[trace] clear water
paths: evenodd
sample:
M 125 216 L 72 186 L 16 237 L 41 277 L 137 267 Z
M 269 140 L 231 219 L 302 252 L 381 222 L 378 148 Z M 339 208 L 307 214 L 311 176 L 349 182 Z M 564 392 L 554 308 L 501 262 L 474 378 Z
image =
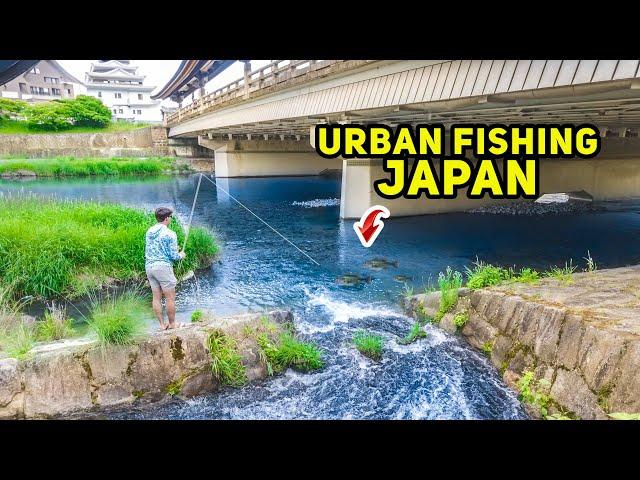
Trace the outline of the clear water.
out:
M 394 340 L 405 335 L 412 323 L 397 306 L 403 284 L 393 279 L 397 274 L 413 278 L 409 283 L 419 291 L 449 265 L 460 270 L 477 258 L 502 265 L 531 266 L 541 269 L 570 260 L 582 267 L 588 249 L 601 269 L 640 262 L 640 202 L 602 204 L 604 211 L 572 215 L 525 217 L 498 215 L 450 214 L 385 220 L 386 227 L 372 248 L 362 248 L 349 221 L 339 221 L 339 180 L 306 177 L 281 178 L 219 179 L 221 185 L 320 263 L 319 268 L 208 182 L 203 181 L 193 223 L 213 229 L 223 246 L 220 261 L 209 272 L 198 274 L 198 282 L 183 284 L 178 295 L 178 314 L 185 322 L 194 309 L 207 309 L 220 315 L 280 308 L 292 309 L 300 334 L 324 348 L 327 366 L 319 373 L 301 374 L 290 371 L 281 376 L 235 390 L 231 389 L 185 402 L 177 399 L 162 405 L 108 412 L 108 418 L 473 418 L 514 419 L 527 417 L 513 393 L 507 390 L 488 361 L 457 338 L 427 325 L 428 337 L 408 346 L 399 346 Z M 0 182 L 0 191 L 22 190 L 63 197 L 118 202 L 149 209 L 162 205 L 172 206 L 182 220 L 188 217 L 197 181 L 197 176 L 156 180 L 103 180 Z M 349 345 L 353 333 L 362 327 L 382 334 L 386 338 L 384 360 L 377 364 L 362 357 Z M 372 277 L 372 282 L 352 287 L 338 286 L 335 278 L 348 272 Z M 398 262 L 398 266 L 378 271 L 367 270 L 363 263 L 378 256 Z

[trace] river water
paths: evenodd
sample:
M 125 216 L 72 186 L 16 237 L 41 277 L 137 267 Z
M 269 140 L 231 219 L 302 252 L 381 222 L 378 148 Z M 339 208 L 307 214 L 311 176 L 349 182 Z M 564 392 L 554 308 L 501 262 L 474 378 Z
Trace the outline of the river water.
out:
M 458 338 L 427 325 L 428 337 L 405 347 L 394 341 L 407 333 L 413 321 L 402 314 L 398 301 L 404 284 L 393 278 L 404 274 L 417 292 L 436 280 L 438 272 L 449 266 L 461 270 L 477 258 L 502 265 L 529 266 L 541 269 L 570 260 L 581 269 L 588 250 L 601 268 L 640 263 L 640 202 L 602 203 L 603 211 L 580 214 L 532 217 L 502 215 L 452 214 L 390 219 L 372 248 L 362 248 L 352 228 L 352 221 L 339 221 L 340 180 L 313 177 L 218 179 L 219 184 L 320 263 L 315 265 L 210 183 L 203 180 L 193 222 L 211 229 L 222 244 L 220 262 L 198 276 L 198 282 L 186 282 L 178 292 L 178 317 L 186 322 L 194 309 L 205 309 L 220 315 L 281 308 L 292 309 L 299 333 L 323 348 L 326 367 L 317 373 L 299 374 L 292 371 L 259 383 L 186 401 L 175 399 L 161 405 L 138 407 L 106 412 L 106 418 L 163 418 L 180 419 L 213 418 L 253 419 L 300 418 L 326 419 L 343 418 L 366 419 L 518 419 L 527 417 L 514 394 L 507 389 L 490 363 Z M 115 202 L 148 209 L 163 205 L 174 207 L 180 220 L 188 218 L 198 176 L 157 179 L 0 182 L 0 192 L 21 190 L 60 197 Z M 354 332 L 364 327 L 385 337 L 384 359 L 377 364 L 361 356 L 349 343 Z M 349 287 L 336 284 L 336 278 L 348 272 L 371 277 L 371 282 Z M 363 264 L 368 260 L 382 257 L 398 263 L 383 270 L 369 270 Z

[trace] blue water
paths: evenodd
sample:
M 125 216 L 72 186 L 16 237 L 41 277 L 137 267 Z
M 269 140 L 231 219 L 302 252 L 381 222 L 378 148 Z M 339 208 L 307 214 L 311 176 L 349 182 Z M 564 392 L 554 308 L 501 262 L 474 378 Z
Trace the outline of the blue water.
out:
M 460 270 L 478 258 L 501 265 L 530 266 L 541 269 L 570 260 L 581 269 L 588 250 L 601 269 L 640 262 L 640 202 L 602 204 L 603 211 L 580 214 L 530 217 L 500 215 L 456 214 L 387 219 L 385 229 L 371 249 L 362 248 L 352 228 L 352 221 L 339 221 L 340 182 L 329 178 L 277 178 L 219 179 L 219 184 L 320 263 L 319 268 L 207 181 L 203 181 L 193 223 L 211 228 L 223 246 L 219 264 L 181 287 L 178 296 L 178 315 L 185 321 L 195 308 L 225 314 L 281 308 L 292 309 L 301 336 L 318 343 L 324 349 L 327 366 L 319 373 L 301 374 L 290 371 L 281 376 L 235 390 L 231 389 L 185 402 L 177 399 L 165 404 L 108 412 L 110 418 L 527 418 L 514 394 L 507 390 L 488 361 L 457 338 L 427 325 L 428 337 L 408 346 L 399 346 L 394 340 L 405 335 L 413 322 L 402 314 L 397 302 L 403 286 L 392 277 L 403 274 L 412 278 L 411 285 L 418 291 L 437 278 L 438 272 L 449 266 Z M 22 190 L 63 197 L 113 201 L 149 209 L 165 204 L 174 207 L 180 219 L 188 218 L 197 180 L 197 176 L 148 181 L 109 180 L 0 182 L 0 191 Z M 383 362 L 376 363 L 362 357 L 350 344 L 351 335 L 362 327 L 383 335 L 386 342 Z M 373 277 L 371 282 L 354 287 L 339 286 L 334 280 L 347 272 Z M 398 266 L 379 271 L 367 270 L 363 262 L 379 256 L 398 262 Z

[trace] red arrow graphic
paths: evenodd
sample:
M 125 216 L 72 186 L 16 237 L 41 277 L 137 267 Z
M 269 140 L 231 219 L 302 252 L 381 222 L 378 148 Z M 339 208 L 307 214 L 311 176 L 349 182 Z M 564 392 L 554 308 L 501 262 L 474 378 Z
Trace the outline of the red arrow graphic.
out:
M 384 223 L 377 218 L 388 218 L 390 214 L 389 210 L 383 206 L 376 205 L 371 207 L 364 213 L 359 222 L 355 222 L 353 226 L 363 246 L 370 247 L 380 233 L 384 226 Z

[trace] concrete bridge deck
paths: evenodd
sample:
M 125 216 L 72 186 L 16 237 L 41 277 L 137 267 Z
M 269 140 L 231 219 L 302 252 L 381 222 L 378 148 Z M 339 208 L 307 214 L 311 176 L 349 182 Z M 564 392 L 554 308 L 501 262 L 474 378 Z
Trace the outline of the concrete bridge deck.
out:
M 244 176 L 317 174 L 323 170 L 341 168 L 343 172 L 341 217 L 356 218 L 373 203 L 385 204 L 396 216 L 460 210 L 496 201 L 489 199 L 471 200 L 465 197 L 452 200 L 386 200 L 378 198 L 373 191 L 372 180 L 386 177 L 378 160 L 322 159 L 310 145 L 310 133 L 318 123 L 381 123 L 393 126 L 400 124 L 441 123 L 447 128 L 454 123 L 591 123 L 598 127 L 607 144 L 596 160 L 612 160 L 606 163 L 587 163 L 577 160 L 557 160 L 543 163 L 543 194 L 585 189 L 598 200 L 640 196 L 640 171 L 633 162 L 640 157 L 640 144 L 637 140 L 640 124 L 640 60 L 441 60 L 397 61 L 345 60 L 321 61 L 297 60 L 276 62 L 253 72 L 246 72 L 245 77 L 195 101 L 166 118 L 170 139 L 190 139 L 215 152 L 216 171 L 219 176 Z

